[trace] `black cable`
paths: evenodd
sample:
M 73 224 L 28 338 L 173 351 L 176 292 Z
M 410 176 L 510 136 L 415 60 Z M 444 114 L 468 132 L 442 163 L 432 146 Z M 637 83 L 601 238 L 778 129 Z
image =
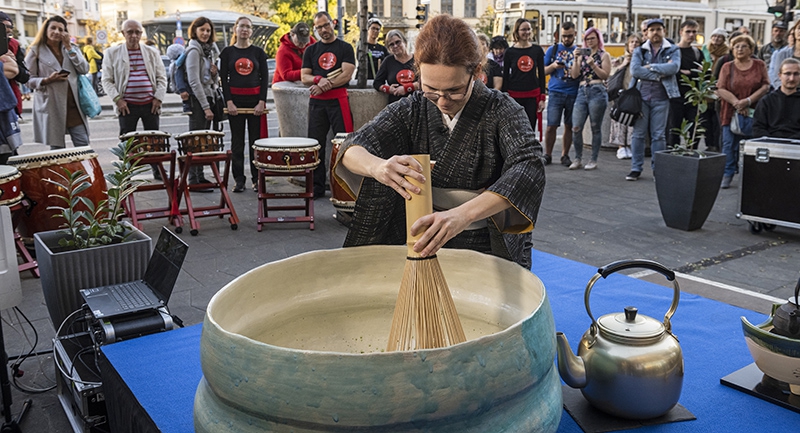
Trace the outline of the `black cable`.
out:
M 24 318 L 33 331 L 34 335 L 34 342 L 30 351 L 26 354 L 7 359 L 11 362 L 12 358 L 15 362 L 11 364 L 10 368 L 12 372 L 11 379 L 12 386 L 21 392 L 29 394 L 39 394 L 44 393 L 56 388 L 56 384 L 49 387 L 40 389 L 27 387 L 17 383 L 17 379 L 20 375 L 19 372 L 19 368 L 30 356 L 37 356 L 48 353 L 52 353 L 52 350 L 48 351 L 37 352 L 34 354 L 34 350 L 38 343 L 38 333 L 35 327 L 29 319 L 18 307 L 14 307 L 14 310 Z

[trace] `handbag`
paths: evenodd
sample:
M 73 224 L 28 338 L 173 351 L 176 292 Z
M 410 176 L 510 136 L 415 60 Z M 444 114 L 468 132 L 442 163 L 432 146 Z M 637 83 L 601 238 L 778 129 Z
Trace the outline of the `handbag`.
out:
M 731 119 L 730 128 L 731 132 L 736 135 L 742 136 L 748 138 L 752 137 L 753 133 L 752 129 L 753 125 L 753 120 L 751 117 L 740 114 L 741 113 L 734 112 Z
M 619 92 L 619 96 L 613 103 L 610 114 L 612 119 L 626 126 L 633 126 L 638 119 L 642 117 L 642 97 L 640 92 L 635 85 L 630 88 Z
M 616 100 L 619 96 L 620 92 L 624 91 L 625 87 L 624 78 L 625 78 L 625 74 L 628 69 L 629 65 L 627 65 L 623 68 L 621 68 L 617 71 L 608 79 L 607 84 L 608 100 L 612 101 Z
M 102 107 L 90 79 L 86 75 L 78 74 L 79 92 L 79 103 L 81 111 L 88 117 L 93 118 L 99 115 L 102 111 Z

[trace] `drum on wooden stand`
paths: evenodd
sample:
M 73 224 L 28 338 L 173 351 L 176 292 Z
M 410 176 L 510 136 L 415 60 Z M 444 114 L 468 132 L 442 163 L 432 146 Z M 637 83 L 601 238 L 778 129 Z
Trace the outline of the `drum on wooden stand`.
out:
M 80 147 L 47 151 L 11 157 L 8 161 L 9 165 L 18 169 L 21 174 L 21 187 L 31 204 L 30 210 L 23 215 L 17 228 L 19 233 L 24 237 L 29 237 L 38 232 L 57 229 L 66 222 L 53 216 L 59 211 L 46 209 L 52 206 L 64 206 L 64 201 L 49 195 L 62 195 L 66 192 L 62 188 L 42 180 L 47 179 L 63 182 L 55 173 L 65 176 L 64 168 L 73 173 L 79 170 L 89 176 L 88 182 L 92 185 L 80 194 L 96 204 L 106 198 L 107 185 L 95 151 L 87 147 Z M 85 206 L 79 205 L 78 210 L 84 210 Z
M 3 205 L 11 207 L 20 202 L 24 196 L 21 185 L 21 173 L 14 167 L 10 166 L 0 165 L 0 205 Z
M 223 139 L 225 135 L 223 132 L 211 130 L 195 130 L 175 135 L 175 138 L 178 142 L 178 150 L 181 155 L 185 155 L 189 153 L 197 154 L 198 153 L 221 152 L 224 150 L 224 143 Z
M 267 138 L 256 140 L 253 146 L 255 156 L 254 165 L 271 172 L 290 173 L 302 172 L 306 169 L 313 169 L 319 165 L 319 151 L 321 146 L 313 139 L 298 137 L 284 137 L 280 138 Z
M 136 150 L 141 152 L 150 153 L 168 153 L 170 150 L 170 141 L 171 134 L 162 131 L 152 130 L 146 131 L 135 131 L 124 134 L 120 136 L 120 140 L 125 141 L 132 138 L 134 139 L 134 144 L 139 146 Z
M 349 225 L 355 205 L 355 198 L 342 187 L 335 179 L 333 172 L 334 165 L 342 144 L 348 135 L 347 133 L 338 133 L 332 140 L 331 164 L 330 173 L 331 201 L 337 212 L 336 218 L 345 225 Z

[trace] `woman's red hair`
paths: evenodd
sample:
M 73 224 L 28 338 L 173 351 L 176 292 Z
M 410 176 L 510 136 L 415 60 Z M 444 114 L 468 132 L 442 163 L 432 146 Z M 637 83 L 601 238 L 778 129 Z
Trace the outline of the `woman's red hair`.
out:
M 471 75 L 475 74 L 485 58 L 482 54 L 477 36 L 467 23 L 461 20 L 442 13 L 428 21 L 422 29 L 415 42 L 415 64 L 418 71 L 421 64 L 426 64 L 462 67 Z

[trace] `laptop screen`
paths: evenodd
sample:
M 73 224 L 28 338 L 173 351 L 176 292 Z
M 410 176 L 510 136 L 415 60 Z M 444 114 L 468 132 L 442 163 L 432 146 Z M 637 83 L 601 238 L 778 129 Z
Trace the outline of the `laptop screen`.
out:
M 189 246 L 173 233 L 164 226 L 162 229 L 149 263 L 143 279 L 155 292 L 158 297 L 166 304 L 170 297 L 179 274 Z

